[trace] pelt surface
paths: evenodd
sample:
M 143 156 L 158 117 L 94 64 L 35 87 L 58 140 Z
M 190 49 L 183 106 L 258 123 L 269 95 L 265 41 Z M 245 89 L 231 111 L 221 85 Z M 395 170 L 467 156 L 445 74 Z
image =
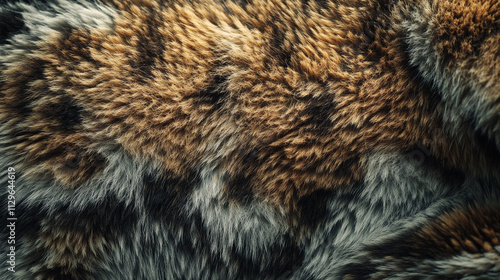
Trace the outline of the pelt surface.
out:
M 500 2 L 493 0 L 136 0 L 83 1 L 59 0 L 32 1 L 0 0 L 0 158 L 2 221 L 16 224 L 1 231 L 0 279 L 9 279 L 363 279 L 500 279 Z

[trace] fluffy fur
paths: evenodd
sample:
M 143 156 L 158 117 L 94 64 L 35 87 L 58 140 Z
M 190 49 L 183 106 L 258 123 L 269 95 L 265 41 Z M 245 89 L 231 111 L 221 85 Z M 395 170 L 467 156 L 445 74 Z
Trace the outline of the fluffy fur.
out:
M 15 272 L 8 270 L 6 253 L 1 254 L 0 279 L 451 279 L 499 279 L 500 271 L 500 3 L 493 0 L 199 0 L 11 1 L 0 1 L 0 167 L 7 181 L 8 166 L 16 169 L 16 215 Z M 9 250 L 7 229 L 0 236 Z M 1 198 L 7 206 L 7 187 Z

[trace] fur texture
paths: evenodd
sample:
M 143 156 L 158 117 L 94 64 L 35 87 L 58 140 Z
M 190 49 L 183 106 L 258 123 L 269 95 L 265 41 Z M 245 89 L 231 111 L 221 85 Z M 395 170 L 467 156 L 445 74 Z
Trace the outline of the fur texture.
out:
M 0 279 L 500 279 L 500 3 L 494 0 L 185 0 L 21 1 L 0 1 L 0 167 L 7 181 L 9 167 L 15 168 L 15 272 L 9 270 L 9 228 L 3 230 L 0 236 L 5 242 Z M 7 221 L 8 188 L 2 189 L 2 217 Z

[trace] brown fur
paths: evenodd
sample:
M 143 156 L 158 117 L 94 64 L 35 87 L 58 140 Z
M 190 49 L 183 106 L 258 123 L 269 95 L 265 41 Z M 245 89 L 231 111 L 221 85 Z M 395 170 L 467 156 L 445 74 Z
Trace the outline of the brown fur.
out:
M 500 68 L 497 63 L 500 51 L 500 4 L 487 0 L 405 1 L 346 0 L 326 1 L 265 0 L 233 1 L 199 1 L 109 0 L 104 2 L 118 10 L 111 29 L 61 27 L 60 32 L 50 32 L 22 55 L 9 54 L 13 63 L 2 63 L 0 85 L 0 122 L 4 122 L 12 145 L 6 149 L 26 178 L 44 179 L 71 191 L 88 182 L 97 181 L 110 165 L 105 155 L 117 151 L 131 157 L 135 168 L 142 163 L 151 170 L 138 170 L 138 175 L 159 167 L 159 173 L 144 177 L 143 206 L 149 218 L 160 220 L 170 227 L 193 232 L 182 213 L 192 192 L 211 176 L 198 173 L 214 170 L 223 187 L 223 197 L 233 209 L 256 201 L 268 203 L 285 218 L 286 243 L 292 253 L 274 259 L 284 267 L 304 261 L 304 245 L 323 221 L 332 197 L 345 194 L 357 197 L 366 179 L 369 159 L 378 153 L 408 155 L 418 146 L 426 149 L 436 183 L 451 192 L 467 179 L 498 180 L 500 166 Z M 398 248 L 382 256 L 383 261 L 398 257 L 415 259 L 444 258 L 464 252 L 475 254 L 493 251 L 498 242 L 497 205 L 489 209 L 470 208 L 455 211 L 397 242 L 413 253 L 409 256 Z M 83 221 L 84 226 L 66 227 L 70 220 L 62 218 L 67 213 L 46 215 L 57 219 L 49 226 L 45 218 L 39 221 L 34 251 L 45 256 L 33 273 L 42 278 L 55 268 L 68 277 L 80 277 L 117 245 L 112 241 L 121 237 L 120 232 L 106 233 L 104 224 L 93 225 L 103 213 Z M 460 89 L 450 93 L 461 97 L 474 96 L 486 103 L 482 119 L 474 119 L 473 110 L 462 115 L 445 94 L 444 86 L 433 80 L 412 60 L 406 23 L 421 5 L 430 7 L 421 20 L 430 33 L 429 52 L 436 55 L 443 68 L 436 74 L 448 73 L 459 81 Z M 356 213 L 351 208 L 341 222 L 356 224 Z M 361 256 L 362 268 L 377 270 L 376 266 Z M 266 243 L 255 250 L 260 253 L 272 247 Z M 192 227 L 208 227 L 199 219 Z M 376 256 L 380 246 L 367 249 Z M 156 194 L 166 195 L 171 200 L 157 199 Z M 447 119 L 450 110 L 460 116 Z M 235 256 L 244 254 L 233 248 Z
M 17 128 L 23 133 L 37 135 L 21 137 L 17 152 L 22 149 L 27 158 L 40 160 L 44 170 L 51 171 L 63 184 L 71 186 L 94 175 L 106 165 L 92 150 L 100 143 L 115 142 L 134 156 L 158 161 L 170 172 L 181 176 L 186 170 L 207 162 L 221 161 L 230 174 L 252 178 L 252 189 L 261 197 L 290 209 L 296 208 L 297 200 L 315 190 L 350 185 L 361 178 L 366 155 L 375 150 L 410 150 L 417 141 L 431 148 L 435 155 L 452 166 L 479 173 L 494 162 L 487 158 L 474 167 L 467 164 L 481 148 L 468 139 L 450 145 L 450 140 L 437 140 L 433 132 L 443 127 L 440 119 L 441 105 L 432 101 L 434 92 L 414 79 L 415 74 L 408 66 L 401 31 L 395 27 L 402 15 L 398 12 L 388 13 L 389 6 L 378 2 L 338 1 L 328 10 L 313 3 L 306 9 L 291 1 L 263 1 L 244 6 L 232 2 L 188 5 L 181 2 L 167 7 L 155 1 L 132 1 L 125 3 L 114 3 L 121 11 L 111 34 L 95 31 L 68 30 L 64 38 L 54 38 L 42 44 L 31 60 L 4 72 L 7 82 L 2 89 L 4 109 L 16 103 L 15 96 L 33 91 L 51 91 L 54 96 L 39 97 L 26 107 L 34 108 L 29 118 L 30 128 Z M 56 96 L 68 96 L 81 110 L 84 122 L 67 132 L 51 128 L 52 120 L 46 117 L 54 108 L 53 101 Z M 459 41 L 471 45 L 478 35 L 471 31 L 467 41 L 456 37 L 460 35 L 444 25 L 437 33 L 442 51 Z M 29 83 L 26 90 L 19 80 L 7 77 L 39 75 L 43 80 Z M 78 168 L 64 169 L 64 163 L 77 156 L 81 158 Z M 11 123 L 18 123 L 23 116 L 12 118 Z M 453 24 L 444 14 L 437 17 Z M 444 54 L 459 58 L 460 54 Z

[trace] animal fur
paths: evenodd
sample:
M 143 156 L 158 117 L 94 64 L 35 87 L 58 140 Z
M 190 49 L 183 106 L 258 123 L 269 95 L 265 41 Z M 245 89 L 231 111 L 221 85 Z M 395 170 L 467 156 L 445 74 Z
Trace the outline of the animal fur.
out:
M 2 245 L 0 279 L 452 279 L 500 279 L 500 2 L 493 0 L 87 0 L 8 1 L 0 1 L 0 166 L 5 183 L 9 166 L 15 169 L 15 272 L 9 271 L 8 228 L 0 234 Z M 7 222 L 8 187 L 2 188 L 2 220 Z

